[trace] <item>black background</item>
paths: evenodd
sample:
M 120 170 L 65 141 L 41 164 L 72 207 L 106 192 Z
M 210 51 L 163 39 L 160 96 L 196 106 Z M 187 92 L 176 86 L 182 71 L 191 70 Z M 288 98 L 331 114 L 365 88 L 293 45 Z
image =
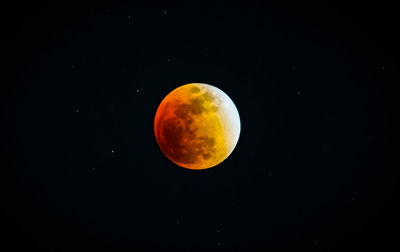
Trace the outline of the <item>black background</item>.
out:
M 103 4 L 87 5 L 35 3 L 29 5 L 16 3 L 3 6 L 2 24 L 3 52 L 2 119 L 3 126 L 1 183 L 4 236 L 1 246 L 18 249 L 39 248 L 43 250 L 83 249 L 96 250 L 123 248 L 138 250 L 233 250 L 244 251 L 286 248 L 324 251 L 373 248 L 380 249 L 397 247 L 399 218 L 397 206 L 398 172 L 393 160 L 394 85 L 398 83 L 396 59 L 396 18 L 390 7 L 293 9 L 171 8 L 140 9 L 129 5 Z M 217 86 L 232 98 L 240 112 L 242 129 L 238 144 L 231 156 L 215 168 L 202 171 L 187 170 L 174 165 L 159 150 L 153 134 L 153 120 L 157 107 L 165 95 L 178 86 L 193 82 L 206 83 Z

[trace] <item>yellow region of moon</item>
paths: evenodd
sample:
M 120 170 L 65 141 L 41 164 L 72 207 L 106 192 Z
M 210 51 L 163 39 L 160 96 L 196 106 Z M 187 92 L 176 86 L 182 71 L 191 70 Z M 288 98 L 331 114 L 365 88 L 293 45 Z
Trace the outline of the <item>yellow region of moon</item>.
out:
M 182 167 L 195 170 L 206 169 L 217 165 L 226 159 L 232 152 L 238 142 L 241 126 L 239 114 L 232 100 L 221 90 L 211 85 L 199 83 L 192 83 L 178 87 L 171 92 L 163 99 L 156 112 L 154 123 L 154 129 L 156 140 L 162 152 L 174 163 Z

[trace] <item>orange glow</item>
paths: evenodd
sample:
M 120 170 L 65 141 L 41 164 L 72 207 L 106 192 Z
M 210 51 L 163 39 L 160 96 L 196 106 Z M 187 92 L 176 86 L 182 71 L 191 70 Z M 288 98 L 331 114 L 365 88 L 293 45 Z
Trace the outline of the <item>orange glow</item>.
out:
M 171 161 L 180 166 L 190 169 L 204 169 L 212 167 L 220 163 L 229 156 L 236 144 L 239 136 L 240 126 L 239 116 L 233 103 L 225 93 L 215 87 L 205 84 L 193 83 L 179 87 L 166 96 L 159 106 L 155 116 L 154 127 L 156 140 L 161 150 Z

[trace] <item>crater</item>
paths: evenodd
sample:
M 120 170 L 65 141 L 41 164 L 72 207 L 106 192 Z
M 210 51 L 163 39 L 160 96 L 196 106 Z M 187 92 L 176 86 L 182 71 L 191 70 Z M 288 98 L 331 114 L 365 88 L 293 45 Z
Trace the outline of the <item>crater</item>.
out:
M 205 101 L 210 102 L 214 101 L 215 99 L 214 95 L 213 94 L 209 92 L 205 92 L 202 96 Z
M 177 108 L 174 113 L 175 113 L 176 116 L 182 119 L 184 119 L 188 114 L 191 109 L 191 106 L 188 104 L 181 104 L 177 106 Z
M 200 89 L 197 87 L 192 87 L 190 90 L 191 93 L 196 93 L 200 92 Z
M 205 144 L 207 147 L 211 147 L 215 145 L 215 139 L 211 137 L 205 136 L 200 136 L 202 137 L 197 138 L 201 140 L 203 144 L 202 143 L 203 147 Z
M 194 114 L 201 114 L 204 110 L 205 112 L 205 107 L 203 106 L 204 102 L 204 101 L 201 97 L 202 96 L 192 99 L 191 100 L 190 111 Z
M 211 111 L 216 112 L 219 110 L 218 106 L 212 105 L 211 107 Z

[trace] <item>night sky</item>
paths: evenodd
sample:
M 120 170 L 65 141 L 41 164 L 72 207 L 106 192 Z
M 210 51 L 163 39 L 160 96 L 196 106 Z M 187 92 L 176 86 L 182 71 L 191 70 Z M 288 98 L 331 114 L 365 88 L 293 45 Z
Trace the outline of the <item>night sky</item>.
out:
M 319 251 L 398 248 L 399 209 L 396 205 L 399 176 L 398 168 L 393 162 L 394 85 L 399 83 L 396 61 L 395 16 L 391 8 L 291 9 L 230 9 L 164 8 L 142 9 L 127 5 L 15 4 L 3 6 L 2 27 L 2 63 L 6 65 L 1 86 L 2 161 L 1 178 L 2 241 L 0 246 L 18 249 L 39 248 L 43 251 L 109 250 L 124 247 L 132 251 L 267 251 L 272 248 L 315 250 Z M 153 126 L 156 109 L 164 97 L 177 86 L 194 82 L 207 83 L 222 89 L 235 103 L 241 117 L 241 134 L 235 150 L 225 161 L 213 168 L 200 171 L 187 170 L 174 164 L 165 157 L 156 143 Z

